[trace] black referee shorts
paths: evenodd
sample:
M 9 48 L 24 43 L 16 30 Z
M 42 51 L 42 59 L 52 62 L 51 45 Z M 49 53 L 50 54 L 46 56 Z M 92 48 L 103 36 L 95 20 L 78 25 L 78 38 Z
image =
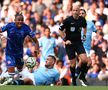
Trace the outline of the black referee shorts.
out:
M 65 46 L 67 55 L 68 55 L 69 60 L 71 60 L 75 58 L 76 57 L 76 53 L 79 55 L 85 53 L 86 53 L 84 47 L 83 48 L 83 43 L 80 41 L 76 42 L 74 42 L 70 45 L 67 45 Z

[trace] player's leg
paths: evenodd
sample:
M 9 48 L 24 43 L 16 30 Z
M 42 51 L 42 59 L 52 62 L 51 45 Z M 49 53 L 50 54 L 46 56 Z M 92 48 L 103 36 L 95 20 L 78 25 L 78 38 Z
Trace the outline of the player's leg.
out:
M 91 64 L 90 54 L 90 50 L 85 50 L 86 52 L 87 58 L 88 60 L 87 64 L 83 64 L 82 67 L 82 68 L 86 67 L 87 68 L 83 69 L 79 78 L 80 79 L 82 79 L 82 77 L 85 77 L 89 68 L 90 68 Z
M 12 81 L 12 85 L 33 85 L 33 81 L 29 78 L 26 78 L 22 80 L 20 79 Z
M 10 55 L 6 55 L 6 59 L 7 71 L 9 75 L 9 77 L 12 77 L 13 78 L 15 74 L 15 68 L 16 64 L 15 59 L 14 57 Z
M 24 61 L 22 57 L 20 58 L 15 58 L 16 62 L 16 66 L 18 71 L 21 72 L 23 68 L 24 64 Z
M 15 67 L 17 66 L 19 67 L 17 67 L 19 71 L 21 71 L 23 66 L 24 62 L 21 61 L 23 60 L 17 59 L 13 56 L 11 55 L 6 55 L 6 62 L 7 68 L 8 76 L 6 76 L 6 78 L 4 82 L 2 83 L 6 83 L 10 82 L 11 79 L 10 78 L 14 79 L 18 79 L 19 78 L 19 74 L 17 72 L 16 74 Z
M 22 77 L 21 73 L 23 69 L 24 63 L 24 61 L 22 57 L 20 58 L 15 58 L 16 62 L 16 67 L 17 71 L 16 69 L 17 72 L 16 75 L 17 73 L 16 78 L 18 78 Z
M 86 74 L 89 68 L 87 65 L 87 64 L 86 60 L 85 63 L 83 59 L 87 57 L 86 56 L 85 54 L 81 54 L 80 57 L 84 58 L 82 59 L 81 60 L 80 58 L 79 63 L 81 63 L 81 69 L 80 67 L 81 71 L 81 72 L 79 76 L 80 81 L 82 86 L 88 86 L 89 84 L 86 79 Z
M 76 71 L 79 77 L 81 74 L 81 73 L 86 72 L 89 70 L 87 69 L 88 67 L 87 68 L 88 59 L 84 48 L 82 42 L 78 42 L 76 45 L 77 48 L 76 49 L 77 52 L 79 57 L 80 58 L 77 66 Z M 82 77 L 81 77 L 83 81 L 86 81 L 85 76 L 84 74 Z M 85 84 L 85 86 L 86 86 L 86 85 Z
M 15 80 L 14 80 L 12 84 L 15 85 L 35 85 L 36 81 L 34 77 L 34 74 L 32 73 L 26 73 L 29 74 L 21 79 Z
M 73 59 L 71 59 L 70 62 L 70 68 L 72 80 L 72 85 L 76 86 L 77 85 L 76 81 L 75 72 L 76 62 L 75 58 Z
M 75 57 L 75 52 L 73 46 L 74 45 L 66 45 L 66 52 L 68 56 L 68 58 L 70 61 L 70 68 L 72 79 L 72 83 L 75 87 L 76 86 L 76 82 L 75 73 L 76 62 Z
M 14 57 L 10 55 L 6 55 L 6 59 L 7 71 L 3 76 L 2 74 L 3 77 L 1 78 L 4 78 L 1 84 L 7 84 L 14 78 L 15 72 L 15 65 L 16 67 L 15 58 Z

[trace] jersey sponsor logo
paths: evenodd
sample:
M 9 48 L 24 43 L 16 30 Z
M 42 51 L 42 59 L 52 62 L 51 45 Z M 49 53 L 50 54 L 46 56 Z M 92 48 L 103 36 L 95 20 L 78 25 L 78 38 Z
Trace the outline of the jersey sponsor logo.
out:
M 8 61 L 7 64 L 11 64 L 11 61 Z
M 70 30 L 72 32 L 76 31 L 75 30 L 75 27 L 71 27 Z

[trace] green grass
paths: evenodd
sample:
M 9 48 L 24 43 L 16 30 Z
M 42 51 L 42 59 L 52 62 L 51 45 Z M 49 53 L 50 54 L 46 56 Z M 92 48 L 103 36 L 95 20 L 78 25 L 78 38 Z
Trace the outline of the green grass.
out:
M 85 87 L 79 86 L 75 87 L 71 86 L 0 86 L 0 90 L 108 90 L 108 86 L 91 86 Z

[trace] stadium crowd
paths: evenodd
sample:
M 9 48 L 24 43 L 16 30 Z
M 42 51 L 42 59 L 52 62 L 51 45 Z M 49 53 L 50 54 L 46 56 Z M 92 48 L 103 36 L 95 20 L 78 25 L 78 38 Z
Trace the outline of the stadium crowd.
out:
M 0 3 L 1 4 L 0 11 L 0 27 L 2 27 L 8 23 L 14 21 L 14 17 L 17 12 L 21 12 L 22 13 L 24 17 L 24 21 L 31 29 L 35 33 L 35 37 L 38 39 L 40 48 L 40 52 L 38 53 L 37 54 L 35 46 L 34 44 L 29 37 L 26 38 L 24 44 L 24 60 L 31 56 L 36 57 L 37 62 L 36 66 L 34 70 L 38 68 L 39 64 L 42 67 L 45 63 L 46 58 L 50 55 L 54 55 L 55 56 L 57 60 L 55 64 L 55 68 L 59 71 L 60 75 L 60 79 L 62 80 L 64 86 L 65 85 L 71 85 L 72 80 L 71 79 L 71 73 L 69 67 L 69 61 L 65 51 L 64 42 L 62 38 L 60 37 L 59 32 L 59 27 L 63 20 L 67 18 L 68 16 L 72 15 L 72 4 L 75 3 L 80 6 L 80 7 L 86 11 L 86 20 L 89 20 L 93 22 L 95 26 L 94 27 L 96 28 L 96 32 L 92 32 L 91 48 L 90 53 L 90 59 L 92 63 L 86 75 L 86 78 L 99 78 L 99 80 L 102 80 L 101 75 L 106 74 L 108 78 L 108 12 L 108 0 L 2 0 L 4 1 Z M 2 32 L 4 33 L 0 33 L 5 37 L 0 37 L 0 75 L 3 75 L 7 70 L 7 68 L 5 62 L 5 49 L 7 41 L 7 32 Z M 47 39 L 48 36 L 51 36 L 50 40 Z

